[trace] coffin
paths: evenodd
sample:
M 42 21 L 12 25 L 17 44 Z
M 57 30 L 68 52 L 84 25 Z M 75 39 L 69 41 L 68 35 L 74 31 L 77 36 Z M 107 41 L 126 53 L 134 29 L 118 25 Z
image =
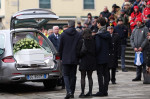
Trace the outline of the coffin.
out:
M 18 64 L 29 64 L 27 65 L 36 64 L 43 64 L 44 62 L 44 53 L 42 49 L 23 49 L 21 50 L 16 53 L 15 53 L 14 57 L 16 60 Z

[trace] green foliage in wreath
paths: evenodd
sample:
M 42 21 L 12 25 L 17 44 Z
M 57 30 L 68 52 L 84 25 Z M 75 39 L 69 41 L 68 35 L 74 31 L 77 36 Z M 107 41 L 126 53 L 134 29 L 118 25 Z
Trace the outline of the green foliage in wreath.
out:
M 29 38 L 25 38 L 20 40 L 14 45 L 13 52 L 15 53 L 20 50 L 23 49 L 32 49 L 41 48 L 37 41 L 33 39 Z

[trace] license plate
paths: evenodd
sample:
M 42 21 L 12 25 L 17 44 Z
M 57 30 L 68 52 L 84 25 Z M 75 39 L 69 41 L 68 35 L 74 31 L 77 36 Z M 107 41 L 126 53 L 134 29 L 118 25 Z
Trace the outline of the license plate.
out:
M 47 79 L 48 78 L 48 74 L 39 74 L 37 75 L 28 75 L 26 76 L 27 80 L 32 80 L 43 79 Z

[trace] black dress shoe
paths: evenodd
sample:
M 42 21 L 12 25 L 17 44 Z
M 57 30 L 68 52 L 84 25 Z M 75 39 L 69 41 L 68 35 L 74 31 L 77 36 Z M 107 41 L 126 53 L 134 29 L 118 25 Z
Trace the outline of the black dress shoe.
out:
M 72 95 L 71 98 L 74 98 L 74 95 Z
M 112 84 L 116 84 L 116 82 L 114 81 L 112 81 Z
M 133 79 L 131 80 L 133 81 L 141 81 L 141 79 L 137 78 Z
M 107 96 L 108 96 L 108 93 L 105 93 L 102 95 Z
M 128 72 L 126 68 L 124 68 L 123 67 L 122 72 Z
M 99 92 L 95 93 L 97 94 L 93 94 L 93 96 L 98 97 L 103 97 L 105 95 L 103 93 Z
M 70 99 L 73 95 L 72 96 L 71 92 L 69 92 L 64 99 Z
M 85 97 L 84 93 L 81 93 L 79 96 L 79 98 L 84 98 Z
M 92 96 L 92 94 L 93 93 L 89 92 L 84 96 Z

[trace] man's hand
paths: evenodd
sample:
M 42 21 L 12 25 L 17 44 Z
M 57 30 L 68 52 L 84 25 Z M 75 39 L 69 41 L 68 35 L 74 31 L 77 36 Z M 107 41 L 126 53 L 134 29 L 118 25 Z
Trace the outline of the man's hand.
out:
M 150 39 L 150 31 L 147 35 L 147 39 Z
M 147 68 L 148 73 L 150 73 L 150 67 Z
M 142 49 L 143 48 L 139 47 L 138 51 L 142 51 Z
M 133 51 L 138 52 L 138 49 L 136 48 L 133 49 L 135 50 Z
M 148 32 L 147 36 L 150 36 L 150 32 Z

